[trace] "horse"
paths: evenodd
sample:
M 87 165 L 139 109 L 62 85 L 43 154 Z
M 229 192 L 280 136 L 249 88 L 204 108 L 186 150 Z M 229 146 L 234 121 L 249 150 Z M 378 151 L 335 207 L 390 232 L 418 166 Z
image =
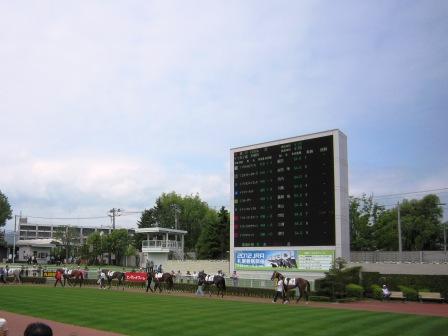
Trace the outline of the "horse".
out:
M 198 284 L 204 284 L 204 288 L 208 287 L 209 289 L 209 296 L 211 296 L 212 295 L 211 290 L 211 285 L 215 285 L 217 289 L 217 295 L 218 297 L 221 292 L 221 297 L 223 298 L 226 287 L 225 280 L 224 276 L 220 275 L 208 275 L 202 271 L 198 273 Z
M 112 288 L 111 287 L 112 281 L 113 279 L 117 279 L 118 280 L 117 285 L 117 290 L 121 284 L 122 287 L 122 290 L 124 290 L 125 280 L 126 282 L 126 276 L 124 272 L 116 271 L 110 271 L 106 269 L 103 269 L 102 272 L 104 272 L 106 276 L 108 284 L 108 289 Z
M 147 285 L 146 292 L 148 292 L 148 288 L 151 292 L 155 292 L 158 288 L 160 293 L 161 291 L 162 293 L 162 284 L 166 284 L 166 288 L 167 290 L 171 290 L 173 288 L 174 284 L 174 276 L 170 273 L 164 272 L 166 273 L 157 273 L 155 271 L 151 272 L 148 272 L 148 277 L 147 281 L 148 281 Z M 154 282 L 154 287 L 155 288 L 151 289 L 150 285 L 153 280 Z
M 287 296 L 288 291 L 298 287 L 299 291 L 299 294 L 297 299 L 295 300 L 297 304 L 304 294 L 307 304 L 308 300 L 310 291 L 310 284 L 308 280 L 301 278 L 285 278 L 282 274 L 277 271 L 274 271 L 271 277 L 271 281 L 275 279 L 278 281 L 279 280 L 283 280 L 284 282 L 284 286 L 285 296 Z
M 23 267 L 19 268 L 9 268 L 8 266 L 4 268 L 5 276 L 6 281 L 8 277 L 13 277 L 13 283 L 17 283 L 21 284 L 22 282 L 22 275 L 24 270 Z
M 62 273 L 64 280 L 64 287 L 67 281 L 70 287 L 71 286 L 75 286 L 78 281 L 81 288 L 84 278 L 84 271 L 80 270 L 70 270 L 66 268 L 62 269 L 57 269 Z

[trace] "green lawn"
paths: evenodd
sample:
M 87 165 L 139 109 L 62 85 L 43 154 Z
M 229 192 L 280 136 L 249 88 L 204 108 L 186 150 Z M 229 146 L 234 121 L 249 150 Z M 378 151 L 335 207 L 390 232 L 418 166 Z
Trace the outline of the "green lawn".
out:
M 298 335 L 302 336 L 313 335 L 394 335 L 418 336 L 427 335 L 443 335 L 448 329 L 448 318 L 385 313 L 316 308 L 303 306 L 224 301 L 216 299 L 181 297 L 170 295 L 147 294 L 142 292 L 125 292 L 114 290 L 101 290 L 94 288 L 70 288 L 34 286 L 0 286 L 1 309 L 47 319 L 131 335 L 190 335 L 194 336 L 207 335 L 214 336 L 227 335 L 256 336 L 267 335 Z

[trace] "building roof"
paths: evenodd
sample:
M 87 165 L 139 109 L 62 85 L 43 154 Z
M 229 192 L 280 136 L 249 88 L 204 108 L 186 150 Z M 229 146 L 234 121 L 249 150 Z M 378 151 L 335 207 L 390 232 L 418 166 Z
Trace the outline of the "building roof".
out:
M 17 240 L 16 243 L 17 246 L 26 246 L 45 247 L 54 247 L 63 244 L 59 241 L 54 239 L 33 239 L 29 240 Z
M 152 227 L 150 228 L 136 228 L 135 231 L 137 233 L 163 233 L 182 234 L 186 234 L 189 232 L 188 231 L 172 229 L 160 227 Z

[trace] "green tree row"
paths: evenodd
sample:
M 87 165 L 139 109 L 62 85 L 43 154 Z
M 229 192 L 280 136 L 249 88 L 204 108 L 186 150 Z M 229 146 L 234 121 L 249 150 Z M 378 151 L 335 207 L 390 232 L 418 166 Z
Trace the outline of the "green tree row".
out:
M 443 208 L 437 195 L 430 194 L 419 200 L 414 199 L 401 201 L 400 204 L 388 209 L 375 202 L 372 196 L 368 197 L 364 195 L 358 198 L 354 197 L 350 197 L 350 206 L 349 210 L 351 243 L 351 251 L 372 251 L 377 250 L 398 251 L 398 209 L 400 214 L 402 242 L 402 250 L 407 251 L 432 250 L 439 250 L 443 249 L 443 237 L 444 223 L 442 222 L 443 214 Z

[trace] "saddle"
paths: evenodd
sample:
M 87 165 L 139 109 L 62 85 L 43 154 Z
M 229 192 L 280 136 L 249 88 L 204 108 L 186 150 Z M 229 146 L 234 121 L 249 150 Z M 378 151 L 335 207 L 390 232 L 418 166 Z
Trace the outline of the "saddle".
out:
M 295 286 L 293 285 L 296 285 L 296 279 L 294 278 L 286 278 L 285 283 L 285 284 L 289 286 L 291 285 Z
M 115 272 L 113 271 L 109 271 L 107 274 L 108 277 L 112 277 L 113 276 Z
M 209 282 L 213 282 L 214 281 L 214 277 L 216 276 L 213 275 L 206 275 L 205 280 L 205 281 Z
M 161 279 L 163 275 L 163 273 L 156 273 L 155 275 L 156 279 Z

